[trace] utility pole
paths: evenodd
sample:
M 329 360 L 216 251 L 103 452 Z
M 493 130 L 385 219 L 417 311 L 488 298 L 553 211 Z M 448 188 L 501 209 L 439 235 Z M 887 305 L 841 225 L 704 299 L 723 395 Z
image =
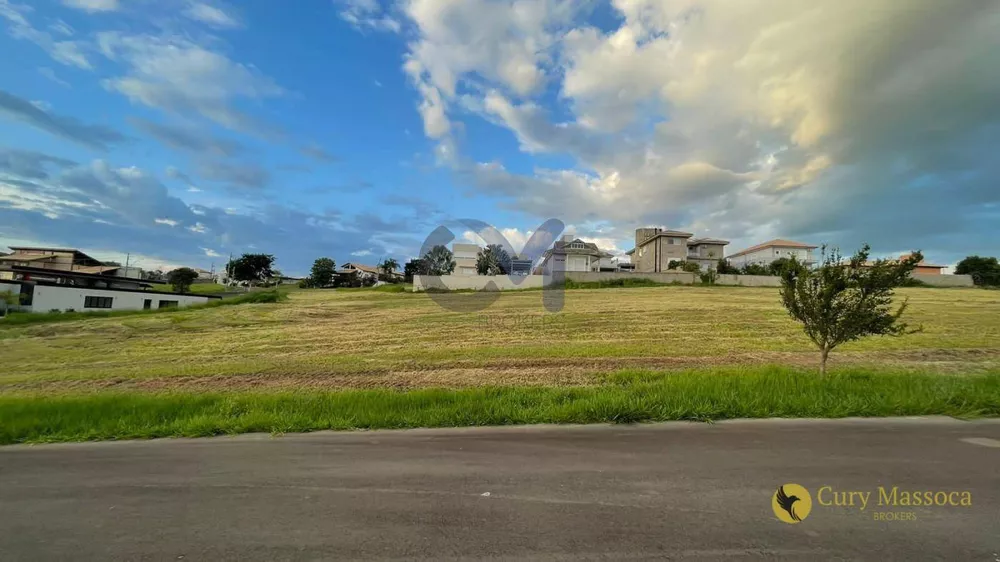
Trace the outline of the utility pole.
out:
M 129 277 L 129 273 L 130 253 L 127 253 L 125 266 L 124 277 Z

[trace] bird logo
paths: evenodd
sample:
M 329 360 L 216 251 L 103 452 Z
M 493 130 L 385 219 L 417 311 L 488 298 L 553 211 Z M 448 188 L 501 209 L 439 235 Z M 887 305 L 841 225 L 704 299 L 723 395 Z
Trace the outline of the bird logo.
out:
M 812 500 L 810 494 L 804 487 L 797 484 L 785 484 L 778 487 L 772 498 L 772 508 L 777 518 L 785 523 L 796 524 L 807 518 L 812 509 Z

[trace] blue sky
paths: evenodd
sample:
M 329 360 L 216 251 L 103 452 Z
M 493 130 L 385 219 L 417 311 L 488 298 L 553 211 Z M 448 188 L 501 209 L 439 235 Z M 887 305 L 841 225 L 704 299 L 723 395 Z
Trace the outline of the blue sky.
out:
M 144 267 L 220 266 L 231 252 L 272 252 L 285 273 L 304 274 L 317 256 L 373 264 L 387 256 L 402 262 L 416 254 L 426 234 L 448 218 L 476 218 L 497 226 L 518 248 L 533 228 L 551 216 L 562 219 L 572 231 L 614 252 L 624 253 L 637 226 L 660 225 L 731 240 L 730 252 L 776 236 L 852 249 L 866 241 L 881 255 L 922 248 L 930 261 L 951 264 L 967 254 L 1000 254 L 1000 173 L 995 155 L 1000 131 L 1000 71 L 994 61 L 1000 10 L 994 5 L 950 7 L 936 1 L 840 3 L 816 6 L 789 0 L 736 3 L 711 0 L 400 0 L 321 0 L 228 2 L 211 0 L 0 0 L 0 194 L 0 243 L 74 246 L 114 260 L 130 252 Z

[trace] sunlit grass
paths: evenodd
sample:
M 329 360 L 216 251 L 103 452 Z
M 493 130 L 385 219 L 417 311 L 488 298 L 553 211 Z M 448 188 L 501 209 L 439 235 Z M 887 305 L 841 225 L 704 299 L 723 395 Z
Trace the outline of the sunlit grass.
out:
M 597 386 L 564 388 L 493 387 L 453 390 L 430 389 L 401 392 L 386 390 L 323 392 L 166 393 L 162 394 L 96 393 L 55 397 L 29 395 L 0 397 L 0 443 L 194 436 L 249 432 L 295 432 L 327 429 L 396 428 L 554 423 L 636 422 L 674 420 L 712 420 L 732 418 L 945 415 L 963 417 L 1000 415 L 1000 373 L 947 378 L 930 374 L 888 374 L 866 369 L 849 369 L 821 379 L 813 373 L 778 367 L 758 367 L 704 372 L 665 373 L 642 370 L 623 370 L 604 375 Z

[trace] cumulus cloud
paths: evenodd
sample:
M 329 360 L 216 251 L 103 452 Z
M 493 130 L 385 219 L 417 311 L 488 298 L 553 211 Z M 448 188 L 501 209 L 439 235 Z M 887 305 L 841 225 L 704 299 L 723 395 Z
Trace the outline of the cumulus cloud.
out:
M 113 248 L 117 251 L 159 256 L 161 262 L 208 265 L 202 259 L 227 252 L 239 253 L 253 248 L 277 254 L 280 267 L 287 272 L 306 272 L 317 255 L 345 256 L 360 250 L 401 257 L 420 246 L 414 234 L 427 226 L 421 217 L 411 214 L 345 216 L 333 211 L 303 210 L 266 202 L 240 209 L 190 204 L 172 194 L 151 172 L 135 167 L 119 167 L 100 159 L 84 165 L 50 155 L 7 150 L 0 159 L 0 244 L 14 240 L 45 240 L 45 244 L 90 248 Z
M 51 113 L 32 102 L 0 89 L 0 114 L 10 119 L 18 121 L 71 141 L 97 149 L 107 149 L 109 145 L 124 141 L 125 137 L 113 129 L 98 125 L 85 124 L 72 117 Z
M 129 68 L 126 75 L 102 81 L 106 88 L 123 94 L 134 102 L 182 116 L 199 115 L 231 129 L 261 135 L 273 134 L 271 128 L 234 107 L 234 101 L 241 99 L 257 100 L 284 95 L 285 91 L 271 79 L 252 66 L 235 62 L 225 55 L 178 35 L 133 35 L 116 32 L 102 32 L 97 35 L 98 48 L 109 59 L 122 62 Z
M 615 0 L 611 5 L 621 20 L 610 28 L 592 24 L 582 3 L 412 0 L 404 10 L 418 31 L 403 67 L 414 82 L 427 137 L 452 142 L 452 131 L 472 113 L 512 132 L 523 152 L 561 154 L 574 159 L 574 167 L 513 174 L 499 161 L 474 162 L 455 152 L 447 163 L 474 192 L 499 198 L 502 206 L 542 217 L 557 216 L 573 222 L 605 220 L 624 226 L 623 233 L 643 224 L 666 224 L 734 240 L 735 245 L 781 236 L 854 245 L 863 240 L 893 248 L 921 246 L 938 252 L 985 251 L 999 240 L 995 227 L 1000 190 L 995 189 L 996 165 L 988 150 L 1000 141 L 1000 68 L 993 59 L 1000 46 L 1000 7 L 994 3 L 950 4 L 927 0 L 901 4 L 890 0 L 804 3 L 793 0 L 730 2 L 723 0 Z M 542 85 L 558 90 L 559 98 L 547 95 Z

